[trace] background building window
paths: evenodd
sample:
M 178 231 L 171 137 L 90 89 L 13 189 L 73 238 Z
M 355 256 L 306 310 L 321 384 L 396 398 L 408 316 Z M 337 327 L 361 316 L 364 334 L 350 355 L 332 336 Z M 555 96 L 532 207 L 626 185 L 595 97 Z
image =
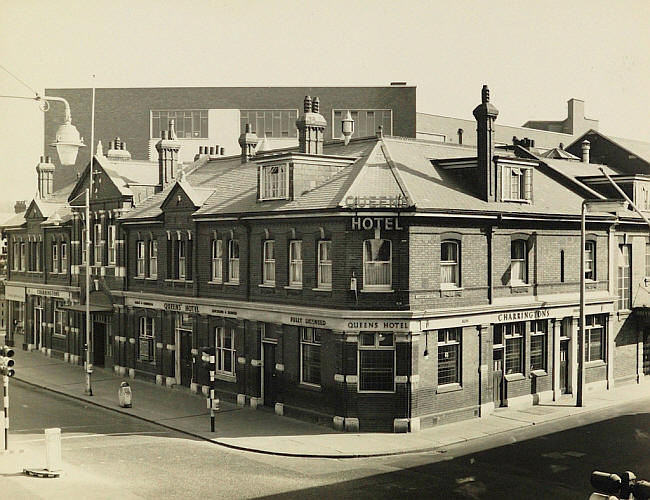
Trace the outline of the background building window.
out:
M 461 382 L 460 377 L 460 356 L 461 328 L 450 328 L 448 329 L 442 329 L 438 331 L 438 385 L 442 385 L 455 383 L 459 384 Z
M 176 134 L 179 139 L 188 138 L 208 138 L 208 110 L 151 110 L 151 138 L 160 138 L 160 131 L 168 129 L 169 120 L 174 119 Z
M 318 241 L 318 288 L 331 289 L 332 283 L 332 272 L 331 249 L 331 241 Z
M 211 281 L 216 282 L 222 282 L 222 267 L 223 257 L 222 240 L 214 239 L 213 241 L 212 239 L 211 254 L 212 261 L 211 266 L 212 270 L 211 277 Z
M 57 242 L 53 242 L 52 247 L 52 273 L 59 273 L 59 247 Z
M 115 264 L 116 260 L 116 225 L 108 225 L 108 264 Z
M 240 117 L 241 129 L 240 133 L 244 133 L 246 124 L 251 124 L 251 131 L 261 139 L 265 136 L 273 138 L 292 137 L 297 137 L 297 129 L 295 125 L 298 115 L 298 110 L 268 110 L 240 110 Z
M 261 200 L 286 199 L 287 195 L 288 180 L 287 171 L 287 166 L 283 164 L 282 165 L 260 166 L 260 187 L 259 191 Z
M 546 361 L 547 357 L 546 353 L 547 347 L 548 320 L 536 320 L 531 322 L 530 343 L 530 357 L 531 371 L 536 370 L 546 370 Z
M 394 337 L 392 333 L 372 333 L 360 332 L 359 337 L 359 391 L 382 392 L 394 392 L 395 388 L 395 352 Z
M 618 246 L 618 309 L 631 309 L 631 245 L 627 244 L 623 244 Z
M 494 346 L 505 345 L 505 374 L 522 373 L 523 367 L 523 341 L 525 329 L 525 322 L 498 324 L 494 325 Z
M 296 240 L 290 242 L 289 249 L 289 285 L 294 286 L 302 286 L 302 241 Z
M 145 277 L 145 264 L 146 260 L 145 253 L 145 242 L 140 240 L 141 241 L 137 241 L 137 261 L 136 276 L 141 277 Z
M 532 169 L 510 166 L 502 166 L 502 196 L 504 200 L 524 201 L 532 199 Z
M 240 249 L 238 240 L 229 240 L 228 247 L 228 281 L 232 283 L 238 283 L 240 278 L 240 271 L 239 267 L 240 257 Z
M 448 240 L 441 243 L 441 258 L 440 262 L 441 268 L 441 285 L 460 287 L 460 242 L 452 240 Z
M 301 351 L 301 383 L 316 385 L 320 386 L 321 380 L 321 344 L 322 330 L 314 328 L 301 327 L 301 341 L 300 345 Z
M 274 244 L 274 240 L 266 240 L 263 244 L 263 283 L 270 285 L 275 285 L 275 261 Z
M 511 242 L 511 284 L 525 284 L 528 282 L 527 275 L 527 242 L 524 240 L 515 240 Z
M 234 336 L 234 329 L 230 328 L 218 327 L 216 329 L 216 371 L 222 374 L 234 376 L 235 359 Z
M 585 241 L 585 280 L 596 280 L 596 265 L 595 267 L 596 259 L 596 243 L 593 241 Z
M 605 327 L 606 315 L 590 315 L 586 317 L 585 340 L 586 344 L 585 349 L 585 360 L 588 361 L 604 360 L 605 333 L 606 333 Z
M 364 288 L 390 288 L 392 283 L 392 246 L 390 240 L 376 239 L 364 241 L 364 250 L 363 254 L 364 268 Z
M 138 357 L 139 361 L 155 363 L 155 348 L 154 339 L 155 333 L 154 322 L 154 318 L 150 317 L 139 317 L 139 342 Z
M 149 241 L 149 277 L 153 278 L 157 278 L 157 240 L 154 239 Z
M 382 125 L 382 130 L 385 135 L 392 135 L 392 110 L 388 109 L 378 109 L 358 110 L 350 109 L 351 116 L 354 121 L 354 131 L 351 138 L 375 136 L 379 126 Z M 343 114 L 349 110 L 333 110 L 332 133 L 332 138 L 342 138 L 341 126 Z

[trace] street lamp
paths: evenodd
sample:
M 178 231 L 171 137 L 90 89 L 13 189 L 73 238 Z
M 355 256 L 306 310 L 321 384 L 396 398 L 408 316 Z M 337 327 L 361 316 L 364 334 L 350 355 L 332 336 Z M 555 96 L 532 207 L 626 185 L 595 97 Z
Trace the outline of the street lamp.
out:
M 64 122 L 58 129 L 55 136 L 55 141 L 49 145 L 55 147 L 62 165 L 74 165 L 76 160 L 79 149 L 85 146 L 76 127 L 71 122 L 71 115 L 69 103 L 64 98 L 51 96 L 42 96 L 37 93 L 34 97 L 2 95 L 0 97 L 5 98 L 34 100 L 42 103 L 41 108 L 43 112 L 49 111 L 50 107 L 49 102 L 62 102 L 65 107 L 65 115 Z
M 585 339 L 585 327 L 586 323 L 585 314 L 585 256 L 586 234 L 585 228 L 586 224 L 586 212 L 593 212 L 609 214 L 616 214 L 620 211 L 626 209 L 628 204 L 625 200 L 619 199 L 587 199 L 582 201 L 581 214 L 581 254 L 580 267 L 580 327 L 578 339 L 578 364 L 576 406 L 583 407 L 584 377 Z

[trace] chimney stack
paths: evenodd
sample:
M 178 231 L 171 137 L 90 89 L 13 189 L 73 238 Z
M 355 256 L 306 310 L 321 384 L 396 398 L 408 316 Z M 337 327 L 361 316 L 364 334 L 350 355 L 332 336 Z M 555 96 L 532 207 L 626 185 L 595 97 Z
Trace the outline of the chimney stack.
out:
M 240 136 L 238 140 L 239 144 L 241 148 L 241 163 L 244 164 L 248 162 L 253 158 L 255 154 L 255 150 L 259 140 L 257 136 L 254 132 L 251 132 L 251 126 L 248 122 L 245 126 L 245 131 Z M 220 148 L 220 154 L 223 155 L 224 153 L 224 148 Z
M 582 156 L 582 162 L 585 163 L 590 163 L 590 143 L 588 140 L 584 140 L 581 144 Z
M 174 120 L 169 120 L 169 131 L 161 131 L 161 140 L 155 145 L 158 152 L 159 176 L 159 185 L 163 190 L 167 184 L 171 183 L 174 178 L 176 169 L 178 162 L 178 154 L 181 144 L 176 138 Z
M 117 136 L 114 141 L 109 141 L 109 149 L 106 154 L 105 157 L 111 161 L 131 161 L 131 155 L 126 148 L 126 143 Z
M 324 131 L 327 125 L 327 121 L 319 112 L 320 102 L 317 96 L 312 100 L 310 96 L 305 96 L 304 101 L 304 114 L 297 119 L 296 124 L 299 131 L 299 149 L 301 153 L 312 154 L 323 154 L 323 141 Z
M 494 147 L 494 124 L 499 112 L 490 102 L 490 93 L 487 85 L 483 85 L 482 90 L 482 103 L 475 108 L 473 114 L 477 122 L 477 183 L 481 199 L 488 201 L 492 201 L 496 200 L 496 173 L 493 161 Z
M 19 200 L 15 202 L 14 209 L 14 211 L 17 215 L 26 211 L 26 201 L 24 200 Z
M 41 156 L 40 161 L 37 165 L 36 168 L 38 183 L 38 195 L 41 200 L 47 198 L 53 193 L 53 179 L 55 167 L 50 161 L 50 156 Z

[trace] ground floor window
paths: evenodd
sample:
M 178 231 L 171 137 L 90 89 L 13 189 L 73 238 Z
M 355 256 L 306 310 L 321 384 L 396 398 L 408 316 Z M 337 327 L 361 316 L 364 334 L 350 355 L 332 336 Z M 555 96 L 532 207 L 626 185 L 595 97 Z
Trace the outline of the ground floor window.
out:
M 515 323 L 498 324 L 494 325 L 494 346 L 504 345 L 505 349 L 505 373 L 508 374 L 522 373 L 523 369 L 523 343 L 525 328 L 525 322 L 517 322 Z
M 233 328 L 217 327 L 216 330 L 216 371 L 221 374 L 235 376 L 235 355 L 234 338 L 235 334 Z
M 141 361 L 155 363 L 155 333 L 154 318 L 150 317 L 139 317 L 139 339 L 138 360 Z
M 456 383 L 460 383 L 460 360 L 461 328 L 450 328 L 448 329 L 442 329 L 438 331 L 438 385 L 442 385 Z
M 531 371 L 536 370 L 546 370 L 546 365 L 547 355 L 546 357 L 547 346 L 548 320 L 536 320 L 531 322 L 530 343 L 530 359 Z
M 592 315 L 586 316 L 585 341 L 585 360 L 588 361 L 605 360 L 605 335 L 606 331 L 605 327 L 606 315 Z
M 359 335 L 359 391 L 378 392 L 394 392 L 395 388 L 395 350 L 394 335 L 391 333 L 379 333 L 361 332 Z
M 65 336 L 66 311 L 62 309 L 63 303 L 62 301 L 54 301 L 54 334 L 58 336 Z
M 301 382 L 308 384 L 320 386 L 321 380 L 321 346 L 322 330 L 315 328 L 301 327 L 301 339 L 300 343 L 301 355 Z

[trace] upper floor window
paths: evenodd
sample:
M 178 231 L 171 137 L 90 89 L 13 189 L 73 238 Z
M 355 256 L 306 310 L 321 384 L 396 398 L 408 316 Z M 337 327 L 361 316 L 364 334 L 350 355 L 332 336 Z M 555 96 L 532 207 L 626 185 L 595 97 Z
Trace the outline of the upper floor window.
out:
M 461 351 L 460 346 L 462 328 L 450 328 L 448 329 L 442 329 L 438 331 L 438 385 L 452 384 L 453 383 L 458 384 L 461 382 L 460 377 L 460 355 Z
M 301 327 L 301 338 L 300 342 L 301 356 L 301 383 L 316 385 L 320 386 L 321 380 L 321 340 L 322 330 L 315 328 Z
M 88 251 L 87 242 L 87 235 L 85 230 L 82 230 L 81 235 L 81 252 L 82 264 L 86 264 L 87 262 L 87 255 Z
M 364 288 L 390 288 L 392 283 L 392 245 L 390 240 L 378 239 L 364 240 L 363 261 L 364 265 L 363 284 Z
M 222 240 L 214 239 L 211 246 L 211 281 L 216 282 L 222 282 L 222 263 L 223 257 Z
M 283 164 L 282 165 L 260 166 L 260 174 L 259 178 L 260 186 L 259 185 L 260 200 L 285 199 L 287 198 L 288 190 L 288 184 L 287 165 Z
M 149 278 L 157 278 L 157 239 L 153 239 L 149 241 Z
M 16 242 L 14 242 L 12 248 L 12 270 L 17 271 L 20 269 L 20 243 Z
M 295 124 L 298 117 L 298 110 L 275 110 L 267 109 L 265 110 L 240 110 L 241 134 L 245 131 L 246 124 L 251 124 L 251 129 L 261 140 L 264 136 L 273 138 L 290 137 L 297 137 L 297 130 Z
M 645 248 L 645 275 L 646 279 L 650 278 L 650 243 L 646 243 Z
M 379 333 L 361 332 L 359 335 L 359 343 L 358 347 L 359 355 L 359 370 L 358 387 L 359 391 L 380 392 L 393 392 L 395 389 L 395 350 L 394 335 L 391 333 Z
M 331 241 L 324 241 L 318 241 L 318 288 L 328 289 L 332 287 L 332 272 L 331 249 Z
M 108 264 L 116 264 L 116 226 L 112 224 L 108 226 Z
M 229 240 L 228 249 L 228 281 L 232 283 L 239 283 L 240 271 L 239 267 L 240 257 L 240 249 L 238 240 Z
M 26 270 L 27 247 L 25 242 L 20 243 L 20 268 L 21 272 Z
M 532 200 L 532 169 L 518 166 L 502 166 L 502 198 L 505 200 L 524 201 L 523 200 Z
M 208 138 L 208 110 L 151 110 L 151 138 L 159 138 L 161 130 L 167 130 L 170 119 L 175 120 L 175 127 L 177 138 L 181 139 L 188 138 Z
M 102 250 L 103 246 L 102 235 L 102 225 L 98 223 L 94 227 L 94 259 L 95 265 L 102 265 Z
M 596 265 L 595 267 L 596 259 L 596 245 L 595 241 L 585 241 L 585 280 L 596 280 Z
M 145 241 L 139 240 L 141 241 L 137 241 L 137 260 L 136 275 L 139 277 L 144 277 L 146 272 L 146 260 L 145 245 Z
M 52 247 L 52 273 L 59 273 L 59 246 L 57 242 L 53 242 Z
M 632 250 L 630 244 L 619 244 L 618 261 L 618 309 L 631 309 L 632 294 L 631 273 L 631 266 Z
M 528 259 L 527 244 L 526 240 L 520 240 L 513 240 L 511 243 L 511 284 L 526 284 L 528 281 Z
M 184 279 L 186 275 L 186 244 L 185 240 L 179 240 L 177 243 L 177 253 L 176 255 L 177 259 L 178 279 Z
M 275 263 L 274 240 L 267 240 L 263 242 L 263 283 L 269 285 L 275 285 Z
M 351 116 L 354 121 L 354 131 L 351 138 L 374 136 L 381 124 L 383 133 L 387 135 L 392 135 L 392 110 L 388 109 L 376 109 L 358 110 L 350 109 Z M 338 110 L 333 110 L 332 133 L 332 138 L 342 138 L 342 132 L 341 125 L 343 116 L 348 110 Z
M 289 285 L 294 286 L 302 286 L 302 241 L 296 240 L 290 242 L 289 249 Z
M 60 243 L 60 262 L 61 260 L 60 271 L 62 273 L 67 273 L 68 266 L 67 261 L 68 261 L 67 248 L 67 243 L 64 241 Z
M 453 240 L 446 240 L 441 243 L 441 258 L 440 262 L 441 268 L 441 285 L 444 286 L 460 287 L 460 242 Z

